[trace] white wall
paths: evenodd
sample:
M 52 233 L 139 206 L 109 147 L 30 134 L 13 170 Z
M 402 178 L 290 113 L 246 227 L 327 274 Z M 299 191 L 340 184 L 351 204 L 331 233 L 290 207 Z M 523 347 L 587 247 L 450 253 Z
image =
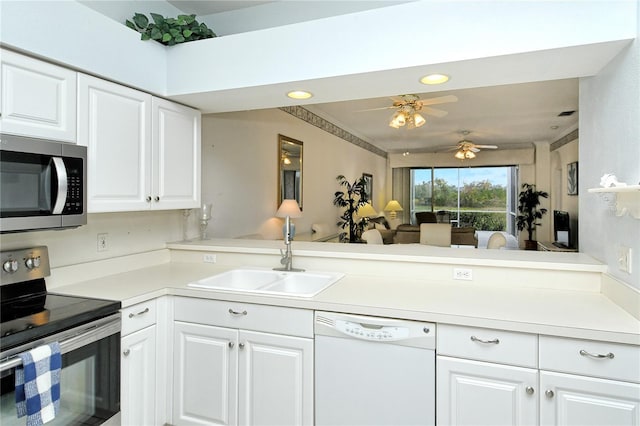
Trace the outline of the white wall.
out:
M 278 133 L 303 142 L 303 217 L 295 219 L 297 233 L 309 232 L 312 223 L 324 223 L 335 226 L 340 212 L 332 203 L 335 191 L 340 189 L 335 179 L 340 173 L 352 182 L 364 173 L 372 173 L 374 184 L 374 206 L 378 211 L 383 208 L 385 200 L 386 159 L 347 142 L 278 109 L 268 109 L 245 112 L 204 115 L 202 121 L 203 158 L 202 201 L 213 203 L 213 217 L 209 225 L 210 235 L 216 237 L 235 237 L 260 233 L 268 239 L 281 238 L 281 220 L 274 217 L 277 207 L 277 167 L 279 159 Z
M 80 264 L 85 262 L 135 254 L 165 248 L 168 241 L 183 240 L 183 220 L 182 211 L 161 211 L 155 212 L 107 213 L 88 215 L 88 224 L 77 229 L 6 234 L 0 235 L 0 245 L 2 250 L 7 250 L 44 245 L 48 246 L 52 267 L 56 267 Z M 108 233 L 108 251 L 97 252 L 97 237 L 98 233 Z M 195 231 L 192 225 L 191 237 L 196 236 Z
M 640 290 L 640 220 L 628 216 L 616 217 L 609 203 L 600 195 L 587 193 L 588 188 L 599 187 L 600 177 L 606 173 L 614 173 L 620 181 L 637 185 L 640 180 L 640 29 L 636 40 L 597 75 L 580 80 L 580 118 L 579 190 L 580 226 L 579 238 L 582 251 L 608 264 L 610 274 Z M 633 251 L 632 259 L 633 271 L 630 275 L 617 268 L 617 251 L 620 246 L 632 247 Z M 640 23 L 640 6 L 637 12 L 637 18 Z

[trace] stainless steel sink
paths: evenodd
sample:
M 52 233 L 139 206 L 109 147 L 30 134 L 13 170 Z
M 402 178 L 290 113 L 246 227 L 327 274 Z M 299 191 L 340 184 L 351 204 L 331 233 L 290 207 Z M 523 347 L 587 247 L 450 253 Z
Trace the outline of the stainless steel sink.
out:
M 191 287 L 223 291 L 244 292 L 303 297 L 312 297 L 336 282 L 342 278 L 345 274 L 332 272 L 317 272 L 313 271 L 297 272 L 278 271 L 267 269 L 242 268 L 229 271 L 187 284 Z

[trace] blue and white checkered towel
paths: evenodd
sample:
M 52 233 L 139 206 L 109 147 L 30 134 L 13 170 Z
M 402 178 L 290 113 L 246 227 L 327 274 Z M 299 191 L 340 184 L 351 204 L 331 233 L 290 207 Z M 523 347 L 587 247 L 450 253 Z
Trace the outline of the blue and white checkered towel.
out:
M 15 390 L 17 414 L 18 418 L 27 416 L 26 422 L 27 426 L 38 426 L 53 420 L 59 410 L 60 402 L 60 386 L 61 356 L 59 343 L 55 342 L 50 344 L 41 346 L 18 355 L 22 361 L 22 366 L 17 367 L 15 371 Z

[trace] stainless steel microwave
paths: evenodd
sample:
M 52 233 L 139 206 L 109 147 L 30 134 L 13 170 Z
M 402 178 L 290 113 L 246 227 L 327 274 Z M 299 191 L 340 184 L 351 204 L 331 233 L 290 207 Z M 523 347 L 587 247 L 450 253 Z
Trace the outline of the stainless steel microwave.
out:
M 71 228 L 86 224 L 86 210 L 87 152 L 86 147 L 71 144 L 11 135 L 0 134 L 0 233 L 50 229 Z

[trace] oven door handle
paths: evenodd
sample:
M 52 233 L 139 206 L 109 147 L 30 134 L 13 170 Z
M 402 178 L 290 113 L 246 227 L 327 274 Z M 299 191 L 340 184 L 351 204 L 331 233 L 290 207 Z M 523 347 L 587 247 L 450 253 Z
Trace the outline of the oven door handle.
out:
M 117 318 L 101 326 L 94 326 L 90 329 L 60 342 L 59 341 L 61 354 L 67 353 L 112 335 L 120 332 L 121 328 L 121 322 L 119 314 Z M 0 364 L 0 373 L 19 366 L 23 363 L 19 356 L 13 356 Z M 54 335 L 50 341 L 55 341 L 55 337 Z

